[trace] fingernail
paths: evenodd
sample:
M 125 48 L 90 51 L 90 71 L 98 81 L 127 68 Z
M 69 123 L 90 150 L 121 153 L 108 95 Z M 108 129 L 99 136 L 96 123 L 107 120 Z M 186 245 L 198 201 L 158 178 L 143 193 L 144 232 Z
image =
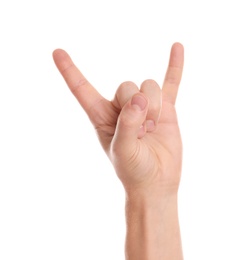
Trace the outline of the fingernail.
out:
M 148 132 L 154 131 L 155 129 L 155 122 L 152 120 L 147 120 L 146 123 L 146 128 Z
M 137 95 L 133 96 L 131 103 L 132 106 L 136 109 L 140 111 L 142 111 L 146 108 L 147 104 L 147 100 L 145 98 L 140 95 Z

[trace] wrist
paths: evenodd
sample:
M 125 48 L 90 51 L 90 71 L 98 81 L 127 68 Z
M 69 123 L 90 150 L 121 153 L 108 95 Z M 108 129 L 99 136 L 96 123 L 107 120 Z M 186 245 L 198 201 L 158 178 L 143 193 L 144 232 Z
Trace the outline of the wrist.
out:
M 145 260 L 150 259 L 179 260 L 183 259 L 182 254 L 180 232 L 179 227 L 178 212 L 177 193 L 167 194 L 160 192 L 154 192 L 155 188 L 152 193 L 150 190 L 130 192 L 126 194 L 126 223 L 127 227 L 126 250 L 127 259 L 136 259 Z
M 129 200 L 134 200 L 151 201 L 160 201 L 164 202 L 165 200 L 169 200 L 176 201 L 177 199 L 178 194 L 179 182 L 175 185 L 166 184 L 155 182 L 155 184 L 146 184 L 131 186 L 124 185 L 124 187 L 126 195 L 126 199 Z
M 137 213 L 142 211 L 146 213 L 155 214 L 159 216 L 160 218 L 164 216 L 165 211 L 169 211 L 170 214 L 173 214 L 173 216 L 177 217 L 178 196 L 177 192 L 169 193 L 163 191 L 163 190 L 159 191 L 155 191 L 155 189 L 151 190 L 146 190 L 142 191 L 138 190 L 134 190 L 126 192 L 126 210 L 131 210 L 137 212 Z M 172 212 L 170 212 L 171 209 Z

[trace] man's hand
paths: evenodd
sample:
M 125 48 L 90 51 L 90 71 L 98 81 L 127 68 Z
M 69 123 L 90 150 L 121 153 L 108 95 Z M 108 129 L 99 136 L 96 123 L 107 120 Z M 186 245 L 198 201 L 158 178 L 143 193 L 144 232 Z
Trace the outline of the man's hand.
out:
M 184 52 L 181 44 L 177 43 L 172 46 L 169 64 L 162 88 L 162 90 L 154 80 L 145 80 L 139 88 L 132 82 L 122 83 L 116 92 L 114 99 L 110 102 L 101 96 L 76 67 L 66 52 L 62 50 L 54 51 L 53 56 L 56 64 L 70 89 L 86 112 L 97 131 L 102 146 L 112 163 L 118 176 L 122 182 L 126 191 L 126 218 L 127 228 L 125 252 L 127 260 L 160 260 L 183 260 L 177 205 L 177 193 L 180 179 L 182 162 L 182 143 L 175 108 L 175 103 L 183 67 Z
M 56 65 L 70 89 L 88 115 L 93 125 L 97 131 L 100 142 L 103 148 L 110 159 L 115 169 L 127 192 L 134 190 L 148 190 L 157 189 L 162 193 L 166 195 L 176 193 L 178 189 L 180 178 L 182 162 L 182 145 L 175 107 L 175 103 L 183 69 L 184 53 L 183 46 L 179 43 L 175 43 L 171 50 L 169 63 L 162 88 L 162 90 L 154 80 L 145 80 L 139 88 L 132 82 L 125 82 L 120 85 L 116 92 L 114 99 L 110 101 L 106 99 L 91 85 L 74 64 L 70 57 L 64 50 L 58 49 L 53 52 L 53 57 Z

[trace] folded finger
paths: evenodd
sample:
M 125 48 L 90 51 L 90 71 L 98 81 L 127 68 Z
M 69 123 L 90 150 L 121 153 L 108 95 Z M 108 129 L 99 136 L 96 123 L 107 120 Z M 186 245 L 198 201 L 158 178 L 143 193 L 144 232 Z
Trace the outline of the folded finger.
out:
M 149 105 L 147 114 L 146 119 L 146 127 L 147 131 L 153 131 L 159 120 L 160 115 L 161 111 L 161 98 L 162 92 L 161 94 L 161 89 L 157 83 L 153 80 L 147 80 L 142 83 L 140 90 L 148 99 L 149 101 Z
M 118 87 L 118 88 L 115 94 L 115 96 L 112 102 L 115 107 L 119 109 L 122 109 L 125 104 L 131 99 L 133 95 L 138 93 L 139 91 L 139 89 L 136 84 L 130 81 L 128 81 L 123 83 Z

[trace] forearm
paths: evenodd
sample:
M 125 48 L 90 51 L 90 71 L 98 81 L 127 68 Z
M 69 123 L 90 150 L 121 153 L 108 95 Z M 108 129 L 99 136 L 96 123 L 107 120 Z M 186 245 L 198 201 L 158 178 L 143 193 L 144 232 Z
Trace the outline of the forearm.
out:
M 125 247 L 127 260 L 179 260 L 183 259 L 182 253 L 181 240 L 178 217 L 177 200 L 177 195 L 165 196 L 157 194 L 153 191 L 148 194 L 141 193 L 127 194 L 126 205 L 126 218 L 127 226 L 126 243 Z

